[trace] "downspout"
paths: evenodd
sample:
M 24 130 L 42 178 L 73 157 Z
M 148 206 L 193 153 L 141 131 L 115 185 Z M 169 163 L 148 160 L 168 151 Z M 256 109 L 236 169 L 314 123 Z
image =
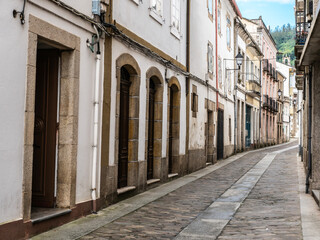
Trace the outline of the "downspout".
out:
M 238 130 L 237 125 L 237 88 L 238 80 L 236 76 L 236 74 L 234 74 L 234 154 L 236 154 L 237 150 L 237 128 Z M 238 42 L 236 36 L 238 36 L 238 34 L 236 34 L 236 28 L 234 28 L 234 40 L 236 48 L 235 46 L 234 50 L 235 54 L 234 56 L 236 56 L 238 47 Z M 235 21 L 236 23 L 236 20 Z
M 312 122 L 312 81 L 312 69 L 310 66 L 309 79 L 309 95 L 308 93 L 309 100 L 308 109 L 309 107 L 308 116 L 308 127 L 309 125 L 308 132 L 308 141 L 307 145 L 308 149 L 308 170 L 306 178 L 306 193 L 309 193 L 309 189 L 310 183 L 309 178 L 311 177 L 312 173 L 312 161 L 311 148 L 311 144 Z
M 186 96 L 187 94 L 186 108 L 186 151 L 188 168 L 187 170 L 189 173 L 189 131 L 190 125 L 189 127 L 190 119 L 190 79 L 187 75 L 186 80 Z M 187 20 L 186 18 L 187 24 L 187 28 L 186 51 L 186 69 L 189 74 L 190 72 L 190 0 L 187 0 Z
M 218 78 L 218 28 L 217 30 L 218 24 L 217 26 L 218 16 L 217 18 L 218 9 L 217 0 L 215 0 L 215 29 L 216 51 L 216 110 L 218 115 L 219 101 L 218 103 L 219 93 Z
M 261 108 L 262 98 L 263 94 L 261 94 L 262 90 L 261 92 L 262 88 L 262 70 L 263 72 L 262 65 L 262 58 L 260 61 L 260 87 L 261 85 L 259 104 L 259 146 L 258 146 L 260 149 L 261 145 Z
M 237 84 L 235 85 L 234 102 L 234 127 L 235 125 L 234 130 L 234 154 L 238 153 L 237 152 L 237 141 L 236 143 L 237 135 L 237 128 L 238 130 L 237 125 Z
M 94 109 L 93 130 L 93 140 L 92 153 L 93 151 L 92 158 L 92 183 L 91 194 L 93 206 L 92 207 L 92 213 L 97 213 L 97 207 L 96 200 L 97 196 L 96 189 L 97 167 L 98 149 L 98 138 L 99 116 L 99 88 L 100 68 L 101 60 L 100 45 L 99 43 L 100 39 L 99 34 L 97 28 L 93 26 L 96 32 L 97 36 L 97 40 L 96 65 L 96 70 L 94 86 L 94 100 L 93 105 Z

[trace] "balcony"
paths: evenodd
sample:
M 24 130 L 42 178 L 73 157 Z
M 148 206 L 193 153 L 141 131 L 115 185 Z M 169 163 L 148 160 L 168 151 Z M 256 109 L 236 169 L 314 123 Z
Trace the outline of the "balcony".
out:
M 263 98 L 263 108 L 265 109 L 269 109 L 269 96 L 268 95 L 264 95 Z
M 269 63 L 268 59 L 264 59 L 263 62 L 263 70 L 264 72 L 268 72 L 269 70 Z
M 247 74 L 247 81 L 246 88 L 247 94 L 253 97 L 260 97 L 261 95 L 261 90 L 260 79 L 254 74 Z
M 271 98 L 270 105 L 270 109 L 275 115 L 278 111 L 278 104 L 276 100 L 272 99 Z
M 297 71 L 296 78 L 296 88 L 299 90 L 303 90 L 305 78 L 304 76 L 304 72 Z
M 275 77 L 274 79 L 277 83 L 279 81 L 278 77 L 278 73 L 275 69 Z
M 267 74 L 270 76 L 272 76 L 272 64 L 270 62 L 269 66 L 269 70 Z

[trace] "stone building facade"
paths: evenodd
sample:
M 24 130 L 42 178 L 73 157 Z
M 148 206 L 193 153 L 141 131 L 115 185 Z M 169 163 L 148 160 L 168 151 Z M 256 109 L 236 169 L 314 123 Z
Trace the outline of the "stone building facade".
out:
M 276 66 L 276 52 L 277 54 L 276 44 L 270 33 L 269 29 L 266 26 L 261 17 L 258 19 L 244 19 L 244 23 L 258 44 L 261 49 L 264 56 L 264 60 L 261 67 L 262 75 L 262 90 L 261 94 L 262 98 L 261 121 L 261 144 L 268 145 L 276 143 L 276 134 L 275 130 L 277 125 L 277 117 L 276 115 L 278 111 L 276 101 L 278 88 L 277 90 Z
M 319 100 L 319 72 L 320 74 L 319 55 L 320 51 L 319 44 L 313 44 L 319 40 L 317 34 L 320 30 L 320 22 L 318 1 L 309 1 L 296 1 L 296 10 L 297 38 L 295 49 L 296 59 L 296 77 L 295 81 L 297 89 L 303 91 L 302 98 L 297 104 L 302 107 L 298 110 L 302 112 L 302 131 L 301 142 L 302 148 L 300 152 L 302 160 L 304 163 L 307 176 L 306 183 L 306 192 L 312 194 L 317 202 L 319 203 L 320 180 L 319 143 L 320 136 L 319 127 L 319 109 L 316 104 Z M 299 101 L 299 95 L 301 98 L 301 94 L 297 94 Z

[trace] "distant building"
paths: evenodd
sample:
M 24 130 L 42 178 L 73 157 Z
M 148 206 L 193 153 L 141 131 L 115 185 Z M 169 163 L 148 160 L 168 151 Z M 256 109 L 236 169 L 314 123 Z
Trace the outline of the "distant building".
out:
M 276 55 L 277 51 L 276 44 L 269 30 L 266 26 L 261 17 L 258 19 L 243 19 L 243 22 L 246 26 L 248 30 L 256 41 L 261 49 L 264 56 L 264 59 L 262 63 L 262 90 L 261 92 L 262 96 L 261 125 L 261 131 L 260 140 L 261 144 L 268 145 L 276 143 L 276 134 L 275 129 L 277 129 L 277 115 L 276 115 L 278 111 L 276 102 L 277 96 L 278 87 L 276 76 Z

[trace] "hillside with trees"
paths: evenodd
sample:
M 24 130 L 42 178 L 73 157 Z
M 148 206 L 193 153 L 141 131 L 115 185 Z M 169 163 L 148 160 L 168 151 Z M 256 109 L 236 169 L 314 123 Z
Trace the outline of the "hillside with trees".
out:
M 288 24 L 286 25 L 284 25 L 281 27 L 277 26 L 271 33 L 277 45 L 277 48 L 280 53 L 283 53 L 277 56 L 277 60 L 282 62 L 282 59 L 284 55 L 286 55 L 290 56 L 291 62 L 292 65 L 293 63 L 295 58 L 294 54 L 295 38 L 295 27 Z

